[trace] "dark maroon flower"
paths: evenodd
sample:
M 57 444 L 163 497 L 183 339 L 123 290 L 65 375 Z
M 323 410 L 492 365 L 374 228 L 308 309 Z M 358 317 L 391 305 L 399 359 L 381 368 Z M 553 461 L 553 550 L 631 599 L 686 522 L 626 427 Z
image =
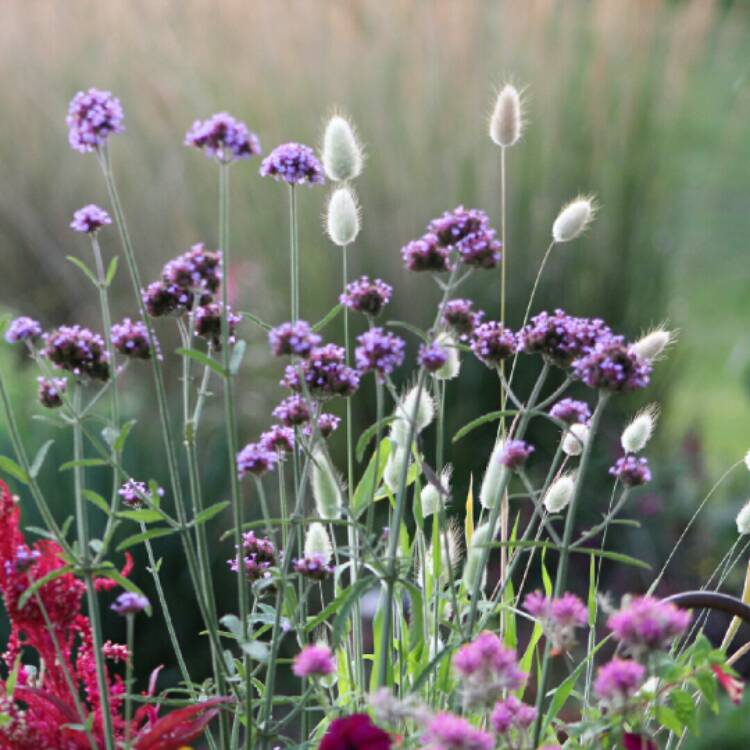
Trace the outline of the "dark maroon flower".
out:
M 623 745 L 626 750 L 658 750 L 658 746 L 654 741 L 639 734 L 625 732 L 623 736 Z
M 375 725 L 367 714 L 354 714 L 352 715 L 334 720 L 328 729 L 319 746 L 319 750 L 389 750 L 393 747 L 389 734 Z

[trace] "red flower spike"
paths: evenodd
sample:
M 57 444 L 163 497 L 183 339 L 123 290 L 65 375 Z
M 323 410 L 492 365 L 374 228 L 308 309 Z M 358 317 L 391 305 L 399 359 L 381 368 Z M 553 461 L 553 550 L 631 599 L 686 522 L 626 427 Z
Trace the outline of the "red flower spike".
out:
M 729 696 L 732 702 L 736 705 L 740 704 L 742 700 L 744 685 L 743 681 L 734 677 L 728 672 L 723 669 L 721 665 L 712 664 L 711 668 L 717 680 L 721 686 Z
M 626 750 L 659 750 L 657 744 L 652 740 L 642 735 L 633 733 L 625 733 L 623 736 L 623 745 Z
M 118 582 L 110 578 L 104 577 L 95 578 L 95 587 L 97 591 L 108 591 L 120 586 Z M 124 578 L 128 578 L 133 569 L 134 565 L 133 557 L 130 552 L 125 552 L 125 564 L 119 574 Z

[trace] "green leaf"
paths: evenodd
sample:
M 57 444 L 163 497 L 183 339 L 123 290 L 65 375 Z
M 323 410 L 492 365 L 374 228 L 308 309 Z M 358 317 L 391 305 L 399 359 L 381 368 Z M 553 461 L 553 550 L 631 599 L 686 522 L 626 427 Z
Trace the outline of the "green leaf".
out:
M 146 508 L 142 508 L 142 509 L 122 511 L 117 514 L 118 517 L 123 519 L 130 520 L 140 523 L 148 524 L 165 519 L 165 514 L 157 510 Z
M 12 459 L 4 455 L 0 455 L 0 472 L 5 472 L 23 484 L 29 484 L 29 477 L 24 469 Z
M 230 503 L 230 501 L 221 501 L 203 510 L 196 516 L 191 525 L 199 525 L 203 524 L 223 511 Z
M 226 377 L 226 372 L 219 362 L 213 359 L 203 352 L 193 349 L 179 348 L 175 351 L 177 355 L 188 357 L 211 369 L 222 377 Z
M 312 330 L 318 332 L 322 330 L 339 315 L 343 308 L 343 304 L 339 303 L 330 310 L 323 318 L 313 325 Z
M 669 694 L 669 701 L 677 717 L 689 730 L 692 734 L 699 734 L 696 712 L 696 705 L 694 700 L 688 692 L 679 688 L 673 688 Z
M 133 427 L 137 423 L 134 419 L 126 422 L 122 427 L 112 446 L 114 451 L 119 454 L 124 450 L 125 444 Z
M 99 282 L 95 274 L 88 267 L 84 262 L 77 258 L 73 256 L 68 255 L 66 259 L 82 271 L 92 283 L 95 287 L 99 288 Z
M 96 571 L 100 576 L 108 578 L 118 583 L 122 588 L 145 598 L 146 598 L 142 590 L 134 583 L 130 579 L 126 578 L 113 568 L 111 569 L 107 568 L 107 569 Z M 152 612 L 152 608 L 149 604 L 146 608 L 146 613 L 150 616 Z
M 169 527 L 161 527 L 130 536 L 125 539 L 117 546 L 116 550 L 119 552 L 148 540 L 173 534 L 176 530 Z
M 372 439 L 376 438 L 378 431 L 383 429 L 394 420 L 394 416 L 391 415 L 381 420 L 374 423 L 362 432 L 357 442 L 355 453 L 357 461 L 361 462 L 363 458 L 365 449 Z
M 245 354 L 247 346 L 246 341 L 239 339 L 233 348 L 231 358 L 229 364 L 229 373 L 232 375 L 236 375 L 240 368 Z
M 110 508 L 108 504 L 102 496 L 90 489 L 85 489 L 83 492 L 84 497 L 108 516 L 110 515 Z
M 502 410 L 489 412 L 467 423 L 454 434 L 452 441 L 454 443 L 458 441 L 475 429 L 483 425 L 500 419 L 501 417 L 516 414 L 517 410 Z
M 360 595 L 365 585 L 369 587 L 373 585 L 373 579 L 359 578 L 357 582 L 346 588 L 326 607 L 314 617 L 308 619 L 304 627 L 305 632 L 309 633 L 322 624 L 332 615 L 338 611 L 339 607 L 343 605 L 350 597 L 354 597 Z
M 108 463 L 106 460 L 94 458 L 89 458 L 76 461 L 69 461 L 64 463 L 59 467 L 59 471 L 65 471 L 76 468 L 98 467 L 107 465 Z
M 374 451 L 370 461 L 355 490 L 351 503 L 351 508 L 352 514 L 356 519 L 361 512 L 365 509 L 369 501 L 374 481 L 376 489 L 380 484 L 386 464 L 392 448 L 390 440 L 385 437 L 380 444 L 379 450 Z M 379 461 L 376 471 L 376 461 L 379 455 Z
M 388 321 L 386 325 L 390 327 L 401 328 L 408 331 L 419 338 L 426 343 L 429 341 L 428 335 L 423 331 L 417 327 L 403 321 Z
M 714 675 L 708 672 L 700 671 L 694 676 L 694 681 L 713 712 L 717 713 L 719 709 L 717 685 Z
M 54 440 L 49 440 L 43 444 L 37 453 L 32 463 L 29 473 L 32 478 L 36 478 L 40 471 L 50 448 L 54 444 Z
M 105 286 L 109 287 L 114 279 L 118 266 L 118 256 L 114 256 L 111 260 L 109 264 L 105 279 Z
M 671 732 L 678 736 L 682 734 L 684 726 L 675 712 L 670 708 L 664 705 L 657 705 L 655 713 L 656 720 Z
M 242 310 L 241 314 L 243 318 L 246 318 L 261 328 L 266 331 L 270 331 L 273 327 L 271 325 L 263 321 L 259 318 L 253 314 Z
M 18 601 L 18 608 L 22 609 L 33 595 L 42 587 L 47 583 L 54 580 L 59 577 L 68 573 L 73 569 L 71 565 L 65 565 L 50 572 L 44 576 L 35 580 L 22 594 Z

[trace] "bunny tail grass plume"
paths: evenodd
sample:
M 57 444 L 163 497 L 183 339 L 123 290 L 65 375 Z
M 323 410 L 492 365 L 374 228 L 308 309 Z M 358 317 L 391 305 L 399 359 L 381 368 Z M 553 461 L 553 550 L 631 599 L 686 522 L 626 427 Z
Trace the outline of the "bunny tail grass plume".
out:
M 463 546 L 460 527 L 456 519 L 452 519 L 448 522 L 447 529 L 440 531 L 440 581 L 441 585 L 447 585 L 450 580 L 448 568 L 449 560 L 452 570 L 456 572 L 463 556 Z M 425 571 L 423 571 L 420 563 L 417 572 L 417 580 L 421 586 L 426 570 L 427 576 L 432 575 L 435 563 L 432 546 L 430 545 L 425 556 Z
M 494 143 L 503 148 L 515 145 L 521 139 L 523 123 L 521 95 L 514 85 L 507 84 L 499 91 L 489 123 L 489 134 Z
M 395 494 L 399 489 L 404 463 L 410 460 L 410 451 L 409 446 L 399 443 L 395 443 L 388 458 L 383 474 L 383 478 L 385 483 L 390 490 Z
M 436 513 L 440 510 L 442 504 L 445 504 L 451 491 L 452 465 L 448 464 L 443 467 L 439 479 L 440 484 L 445 492 L 442 503 L 441 502 L 440 491 L 430 481 L 424 488 L 421 493 L 420 498 L 422 509 L 422 515 L 426 518 Z
M 659 414 L 659 409 L 657 404 L 652 404 L 639 411 L 630 423 L 623 431 L 621 437 L 621 444 L 625 453 L 638 453 L 643 449 L 652 437 Z
M 567 429 L 563 438 L 562 447 L 563 452 L 569 456 L 579 456 L 583 451 L 589 436 L 589 427 L 581 423 L 574 423 Z
M 579 196 L 562 208 L 553 224 L 552 235 L 555 242 L 562 243 L 574 240 L 584 232 L 593 219 L 597 210 L 593 196 Z
M 333 243 L 339 246 L 344 247 L 353 243 L 360 231 L 360 211 L 354 191 L 346 185 L 337 189 L 330 195 L 326 217 L 326 230 Z
M 631 350 L 641 359 L 647 361 L 652 361 L 658 359 L 663 355 L 667 348 L 675 342 L 677 337 L 675 331 L 671 331 L 662 326 L 660 326 L 647 333 L 631 346 Z
M 736 522 L 738 533 L 741 535 L 746 535 L 750 534 L 750 501 L 749 499 L 739 512 L 736 518 Z
M 312 556 L 319 555 L 323 557 L 328 561 L 333 557 L 333 547 L 327 531 L 324 525 L 318 522 L 314 522 L 309 525 L 305 538 L 304 547 L 305 555 Z
M 573 474 L 569 473 L 561 476 L 552 483 L 544 497 L 544 505 L 549 513 L 557 513 L 565 509 L 570 502 L 574 489 L 575 479 Z
M 434 342 L 446 352 L 447 358 L 443 366 L 432 374 L 436 380 L 449 380 L 454 379 L 459 376 L 461 364 L 459 350 L 455 339 L 449 332 L 440 332 Z
M 327 123 L 324 135 L 322 153 L 322 160 L 325 172 L 329 179 L 336 182 L 352 180 L 359 176 L 363 167 L 363 150 L 358 140 L 354 127 L 347 119 L 339 115 L 334 115 Z
M 420 433 L 431 424 L 435 416 L 435 404 L 427 389 L 423 387 L 420 394 L 420 388 L 416 385 L 411 387 L 401 400 L 396 409 L 396 419 L 392 425 L 391 434 L 403 432 L 405 436 L 404 440 L 408 437 L 409 425 L 411 420 L 414 415 L 415 407 L 417 407 L 415 426 L 415 435 Z M 404 422 L 398 427 L 395 422 Z M 417 396 L 419 396 L 419 401 L 417 406 Z
M 323 520 L 331 520 L 339 517 L 343 504 L 343 498 L 340 479 L 331 465 L 327 454 L 319 448 L 313 452 L 312 488 L 318 514 Z
M 744 458 L 744 462 L 749 472 L 750 470 L 750 451 L 748 451 L 745 456 Z
M 483 479 L 480 492 L 480 502 L 483 507 L 489 509 L 493 508 L 500 501 L 499 494 L 501 485 L 502 486 L 507 468 L 501 463 L 501 459 L 504 448 L 504 441 L 500 438 L 496 442 L 488 462 Z
M 473 591 L 481 574 L 483 587 L 486 580 L 486 568 L 480 571 L 480 567 L 483 554 L 483 546 L 492 541 L 492 535 L 489 524 L 485 523 L 475 529 L 468 552 L 463 572 L 463 580 L 465 591 Z

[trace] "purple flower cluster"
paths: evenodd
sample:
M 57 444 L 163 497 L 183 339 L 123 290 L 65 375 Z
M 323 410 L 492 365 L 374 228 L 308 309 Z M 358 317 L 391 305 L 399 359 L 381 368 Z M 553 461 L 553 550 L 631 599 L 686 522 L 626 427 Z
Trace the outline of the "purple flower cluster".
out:
M 643 683 L 646 675 L 645 667 L 634 661 L 615 658 L 599 668 L 594 685 L 595 692 L 599 699 L 612 708 L 620 708 L 636 693 Z
M 443 272 L 451 269 L 448 250 L 440 245 L 436 235 L 429 233 L 418 239 L 411 241 L 400 250 L 407 270 L 417 272 Z
M 638 658 L 645 653 L 666 648 L 687 629 L 691 620 L 690 612 L 679 608 L 673 604 L 648 596 L 641 596 L 625 600 L 621 609 L 610 616 L 607 623 L 615 638 L 623 644 L 634 657 Z
M 144 482 L 130 478 L 119 488 L 118 493 L 123 500 L 123 504 L 130 508 L 135 509 L 140 508 L 143 503 L 143 498 L 151 498 L 151 493 Z M 160 487 L 156 490 L 159 497 L 163 497 L 164 493 L 164 489 Z
M 318 334 L 314 333 L 309 323 L 302 320 L 294 322 L 286 322 L 269 331 L 268 340 L 272 353 L 276 356 L 292 356 L 307 357 L 313 348 L 319 345 L 322 340 Z
M 138 614 L 150 607 L 150 602 L 145 596 L 132 592 L 124 592 L 117 597 L 115 602 L 111 605 L 111 609 L 120 615 L 125 616 Z
M 652 366 L 649 362 L 638 357 L 625 342 L 623 337 L 610 335 L 602 338 L 586 353 L 573 363 L 573 373 L 589 387 L 617 392 L 640 390 L 649 384 Z
M 433 373 L 438 371 L 444 366 L 448 358 L 448 354 L 443 347 L 433 342 L 428 344 L 421 344 L 418 353 L 418 364 L 428 372 Z
M 458 298 L 449 301 L 445 304 L 442 315 L 443 322 L 455 332 L 461 340 L 466 340 L 473 334 L 475 329 L 481 323 L 484 316 L 484 312 L 475 310 L 471 300 Z
M 17 546 L 15 554 L 12 563 L 6 559 L 4 566 L 6 573 L 10 576 L 11 572 L 24 573 L 28 571 L 37 563 L 41 556 L 41 551 L 29 548 L 25 543 Z
M 237 454 L 236 459 L 237 469 L 239 478 L 243 479 L 247 473 L 259 476 L 275 469 L 279 456 L 276 448 L 271 449 L 261 442 L 249 443 Z
M 493 368 L 498 366 L 505 359 L 515 353 L 517 346 L 516 335 L 497 321 L 488 321 L 477 326 L 474 330 L 471 345 L 472 350 L 476 357 L 488 367 Z
M 124 132 L 123 118 L 123 111 L 119 100 L 110 93 L 92 88 L 87 91 L 77 93 L 70 103 L 66 120 L 69 130 L 69 142 L 72 148 L 83 153 L 99 149 L 106 141 L 110 135 Z
M 490 718 L 492 727 L 497 734 L 504 735 L 515 729 L 525 731 L 533 724 L 537 716 L 537 712 L 534 707 L 524 703 L 514 696 L 509 697 L 496 703 Z
M 244 571 L 248 579 L 252 581 L 270 577 L 270 568 L 276 563 L 276 550 L 272 541 L 267 538 L 257 537 L 253 530 L 243 533 L 242 550 Z M 236 557 L 227 561 L 232 572 L 238 572 L 238 561 Z
M 530 455 L 534 452 L 535 448 L 524 440 L 511 439 L 505 442 L 500 458 L 500 463 L 512 471 L 517 471 L 523 467 Z
M 580 423 L 581 424 L 587 424 L 591 417 L 591 411 L 589 406 L 585 402 L 569 398 L 564 398 L 555 404 L 550 411 L 551 416 L 564 422 L 569 425 Z
M 210 302 L 194 309 L 191 313 L 197 335 L 208 340 L 215 351 L 220 351 L 222 347 L 222 331 L 223 303 L 215 302 Z M 236 329 L 242 318 L 240 314 L 234 314 L 228 306 L 227 310 L 228 344 L 234 344 L 236 340 Z
M 539 590 L 528 594 L 525 598 L 523 606 L 528 612 L 539 619 L 546 635 L 552 643 L 554 653 L 560 653 L 568 651 L 575 645 L 575 629 L 586 625 L 588 617 L 588 611 L 585 605 L 578 597 L 571 593 L 566 593 L 559 597 L 555 598 L 544 596 Z
M 104 225 L 110 225 L 112 221 L 108 213 L 103 209 L 93 204 L 89 204 L 75 211 L 73 219 L 70 224 L 71 228 L 78 232 L 92 235 L 97 233 Z
M 428 226 L 428 232 L 434 234 L 442 247 L 457 250 L 462 260 L 465 264 L 481 268 L 493 268 L 499 263 L 501 256 L 501 243 L 497 241 L 494 230 L 490 228 L 489 220 L 485 212 L 477 209 L 465 209 L 460 206 L 455 209 L 432 221 Z
M 42 354 L 57 367 L 71 372 L 78 376 L 82 376 L 97 380 L 106 381 L 109 377 L 109 362 L 103 338 L 89 329 L 77 325 L 73 326 L 62 326 L 45 335 L 45 347 Z
M 359 388 L 360 376 L 358 372 L 345 364 L 345 351 L 342 347 L 332 344 L 326 344 L 312 350 L 308 359 L 296 366 L 291 365 L 287 366 L 281 384 L 291 390 L 299 392 L 303 389 L 300 380 L 300 372 L 310 393 L 314 397 L 323 399 L 338 396 L 349 397 Z
M 307 553 L 302 558 L 296 559 L 293 563 L 293 569 L 298 573 L 313 580 L 324 580 L 334 572 L 335 568 L 330 564 L 326 555 L 319 553 Z
M 613 466 L 609 468 L 609 474 L 615 477 L 624 485 L 628 487 L 640 486 L 651 481 L 652 475 L 646 458 L 628 455 L 619 458 Z
M 141 321 L 133 321 L 129 318 L 125 318 L 121 323 L 114 324 L 111 329 L 112 344 L 117 351 L 126 356 L 138 359 L 149 359 L 151 355 L 147 326 Z
M 37 378 L 38 388 L 38 398 L 40 403 L 47 408 L 60 408 L 63 404 L 63 396 L 67 390 L 67 379 L 63 378 L 46 378 L 41 376 Z
M 317 428 L 320 435 L 324 439 L 328 437 L 339 427 L 341 420 L 338 416 L 330 413 L 321 413 L 317 420 Z M 309 436 L 313 434 L 312 425 L 308 424 L 303 428 L 303 432 Z
M 274 424 L 267 431 L 262 433 L 260 439 L 261 446 L 267 450 L 274 451 L 281 454 L 286 453 L 290 453 L 294 450 L 295 440 L 294 431 L 290 427 L 278 424 Z
M 271 176 L 277 180 L 283 180 L 291 185 L 304 184 L 324 184 L 325 180 L 322 166 L 310 147 L 294 142 L 279 145 L 263 160 L 260 170 L 260 176 Z
M 327 646 L 321 645 L 310 645 L 303 648 L 295 657 L 293 661 L 292 670 L 295 675 L 302 678 L 311 677 L 319 677 L 326 676 L 336 671 L 336 664 L 334 656 L 332 652 Z
M 272 415 L 282 423 L 285 427 L 293 427 L 301 425 L 309 421 L 311 417 L 311 409 L 309 404 L 305 398 L 298 394 L 294 394 L 285 399 L 273 410 Z
M 13 344 L 23 341 L 34 341 L 41 337 L 43 332 L 42 328 L 39 322 L 27 316 L 21 316 L 11 321 L 5 334 L 5 339 L 8 343 Z
M 345 290 L 340 296 L 340 302 L 349 309 L 363 313 L 371 317 L 377 317 L 389 302 L 392 295 L 392 287 L 380 279 L 370 280 L 367 275 L 348 283 Z
M 250 158 L 261 153 L 260 143 L 257 135 L 249 131 L 246 125 L 225 112 L 215 114 L 205 121 L 196 120 L 185 136 L 184 144 L 202 150 L 207 157 L 215 157 L 223 163 L 228 163 L 234 160 Z
M 435 715 L 429 722 L 421 739 L 423 750 L 494 750 L 495 742 L 492 736 L 488 733 L 476 728 L 465 719 L 453 714 L 442 712 Z
M 381 379 L 390 374 L 403 363 L 406 343 L 403 339 L 393 334 L 386 332 L 381 328 L 375 327 L 365 332 L 357 338 L 358 345 L 355 350 L 355 358 L 358 369 L 363 373 L 373 371 Z

